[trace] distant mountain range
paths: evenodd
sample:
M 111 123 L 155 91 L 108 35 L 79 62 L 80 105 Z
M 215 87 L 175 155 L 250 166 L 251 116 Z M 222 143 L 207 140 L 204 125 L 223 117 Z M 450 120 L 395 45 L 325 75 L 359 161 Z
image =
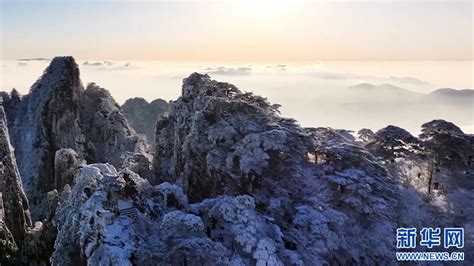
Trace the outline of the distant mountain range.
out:
M 399 126 L 389 125 L 375 132 L 366 127 L 353 136 L 350 131 L 321 127 L 302 128 L 295 119 L 280 117 L 279 106 L 258 95 L 242 91 L 232 84 L 213 80 L 207 75 L 193 73 L 183 80 L 180 98 L 169 102 L 158 99 L 150 103 L 140 98 L 129 99 L 121 108 L 107 90 L 94 83 L 83 86 L 76 61 L 71 57 L 55 57 L 27 95 L 20 96 L 16 91 L 0 93 L 0 265 L 347 265 L 395 265 L 394 243 L 396 228 L 409 226 L 434 225 L 443 228 L 452 226 L 465 227 L 465 262 L 470 265 L 474 262 L 472 225 L 474 220 L 474 137 L 465 133 L 455 124 L 438 118 L 422 125 L 418 138 Z M 473 99 L 462 95 L 468 92 L 444 89 L 428 94 L 419 94 L 390 85 L 360 84 L 349 89 L 349 93 L 365 97 L 374 104 L 356 103 L 342 107 L 347 122 L 365 117 L 369 120 L 385 112 L 410 118 L 419 114 L 435 116 L 436 106 L 380 103 L 382 97 L 400 100 Z M 150 145 L 146 145 L 143 135 L 147 136 Z M 472 117 L 454 112 L 455 116 Z M 423 246 L 412 251 L 425 251 Z
M 469 105 L 472 107 L 474 100 L 474 89 L 465 89 L 459 90 L 448 88 L 442 88 L 426 94 L 412 91 L 387 83 L 376 85 L 369 83 L 362 83 L 349 87 L 348 90 L 350 94 L 355 94 L 353 98 L 366 98 L 373 99 L 378 102 L 382 100 L 401 102 L 413 102 L 413 101 L 425 103 L 433 101 L 437 103 Z

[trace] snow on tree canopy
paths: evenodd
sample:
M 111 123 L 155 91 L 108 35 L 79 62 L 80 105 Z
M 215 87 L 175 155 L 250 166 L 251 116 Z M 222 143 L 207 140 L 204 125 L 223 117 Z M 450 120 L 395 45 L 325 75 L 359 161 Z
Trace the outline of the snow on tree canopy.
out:
M 170 114 L 158 120 L 154 168 L 157 179 L 153 182 L 168 181 L 181 185 L 194 207 L 197 215 L 203 215 L 208 236 L 224 240 L 223 245 L 227 247 L 234 242 L 238 244 L 242 254 L 239 260 L 250 262 L 246 254 L 252 253 L 252 258 L 257 260 L 265 258 L 275 263 L 290 263 L 302 264 L 317 261 L 322 263 L 335 260 L 330 254 L 331 250 L 339 250 L 344 254 L 336 260 L 342 263 L 357 261 L 390 261 L 391 244 L 380 245 L 376 249 L 347 244 L 362 236 L 370 243 L 379 243 L 381 238 L 391 243 L 390 233 L 381 233 L 382 229 L 392 230 L 396 225 L 391 221 L 399 194 L 388 173 L 368 151 L 356 144 L 354 138 L 345 132 L 325 129 L 314 130 L 302 128 L 293 120 L 280 117 L 276 105 L 270 104 L 265 98 L 241 91 L 231 84 L 211 80 L 209 76 L 195 73 L 183 80 L 182 97 L 171 103 Z M 295 219 L 303 207 L 318 213 L 323 210 L 327 215 L 325 224 L 332 229 L 321 232 L 319 227 L 300 228 Z M 323 239 L 337 236 L 344 240 L 328 243 L 326 248 L 317 245 L 311 246 L 306 238 Z M 326 159 L 318 164 L 312 163 L 308 155 Z M 256 232 L 264 230 L 272 237 L 262 239 Z M 353 222 L 364 217 L 366 222 L 358 224 Z M 341 186 L 345 187 L 344 193 L 340 192 Z M 234 237 L 229 238 L 227 231 Z M 315 200 L 321 204 L 314 205 Z

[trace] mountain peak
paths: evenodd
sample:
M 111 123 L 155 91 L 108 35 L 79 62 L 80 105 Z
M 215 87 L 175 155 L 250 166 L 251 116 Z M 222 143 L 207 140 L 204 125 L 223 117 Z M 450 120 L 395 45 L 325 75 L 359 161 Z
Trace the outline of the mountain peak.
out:
M 75 60 L 72 56 L 62 56 L 53 58 L 50 64 L 45 70 L 40 78 L 36 82 L 32 87 L 31 92 L 38 91 L 36 90 L 42 91 L 41 94 L 49 95 L 49 92 L 63 89 L 67 90 L 71 90 L 71 88 L 78 88 L 82 86 L 80 79 L 80 73 L 79 68 Z
M 202 74 L 194 72 L 187 78 L 183 79 L 182 92 L 182 97 L 187 98 L 193 98 L 199 96 L 211 96 L 224 97 L 229 96 L 229 93 L 234 92 L 241 92 L 233 85 L 228 83 L 211 80 L 210 76 L 206 74 Z
M 471 97 L 474 96 L 474 90 L 470 89 L 463 89 L 459 90 L 450 88 L 441 88 L 429 93 L 432 95 L 454 96 L 459 96 L 464 97 L 462 96 L 467 96 Z
M 69 64 L 77 65 L 75 61 L 74 57 L 70 56 L 56 56 L 58 57 L 54 57 L 51 61 L 50 66 L 54 66 L 56 65 L 63 66 Z
M 371 83 L 360 83 L 355 85 L 350 87 L 350 88 L 359 89 L 375 89 L 377 86 Z
M 72 56 L 61 56 L 53 58 L 50 64 L 45 71 L 45 74 L 53 74 L 58 73 L 58 74 L 75 76 L 79 77 L 79 69 L 77 64 L 75 60 Z

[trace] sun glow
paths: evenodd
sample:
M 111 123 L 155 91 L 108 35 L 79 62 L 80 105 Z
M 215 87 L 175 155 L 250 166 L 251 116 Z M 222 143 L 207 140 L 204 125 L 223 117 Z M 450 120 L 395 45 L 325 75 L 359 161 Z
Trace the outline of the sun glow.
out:
M 252 16 L 263 18 L 276 17 L 281 15 L 287 11 L 292 5 L 296 1 L 286 0 L 242 0 L 238 1 L 243 13 Z

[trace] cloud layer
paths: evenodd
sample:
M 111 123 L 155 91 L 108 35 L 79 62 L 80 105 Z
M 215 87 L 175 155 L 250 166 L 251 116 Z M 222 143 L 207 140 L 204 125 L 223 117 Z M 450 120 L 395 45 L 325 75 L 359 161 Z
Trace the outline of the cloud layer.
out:
M 218 67 L 208 67 L 203 70 L 205 70 L 207 74 L 213 75 L 232 76 L 240 76 L 251 75 L 252 73 L 252 68 L 250 67 L 230 67 L 220 66 Z
M 85 61 L 82 65 L 86 67 L 90 67 L 96 70 L 103 71 L 118 71 L 136 69 L 136 67 L 129 62 L 125 63 L 118 63 L 110 61 L 98 61 L 94 62 L 90 61 Z

